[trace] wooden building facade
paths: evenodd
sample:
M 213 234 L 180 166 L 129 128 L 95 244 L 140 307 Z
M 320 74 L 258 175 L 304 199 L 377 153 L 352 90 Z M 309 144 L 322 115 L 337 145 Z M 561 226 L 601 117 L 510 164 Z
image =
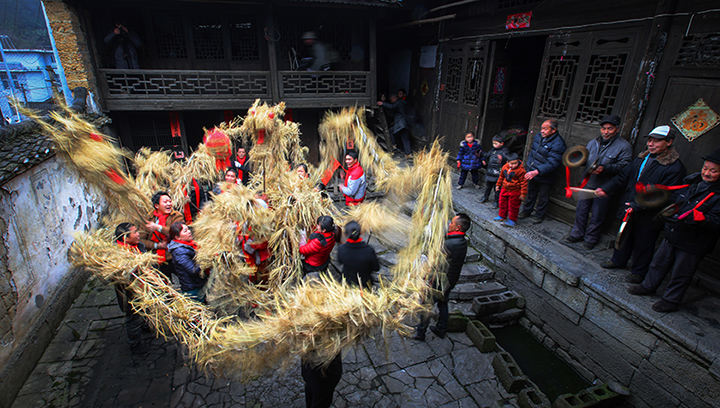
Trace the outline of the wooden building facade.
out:
M 202 129 L 244 113 L 256 99 L 272 103 L 285 102 L 293 119 L 303 123 L 303 137 L 314 156 L 317 151 L 317 126 L 324 110 L 335 107 L 372 104 L 375 100 L 376 38 L 375 22 L 386 10 L 399 7 L 395 1 L 190 1 L 130 1 L 110 3 L 87 0 L 51 0 L 47 3 L 59 3 L 77 19 L 74 28 L 84 41 L 80 51 L 86 52 L 90 71 L 88 86 L 94 93 L 98 107 L 114 119 L 113 129 L 123 145 L 133 150 L 143 146 L 158 148 L 182 147 L 186 152 L 202 140 Z M 115 46 L 104 41 L 119 22 L 143 43 L 137 50 L 140 69 L 119 69 L 115 67 Z M 310 52 L 303 44 L 302 34 L 311 30 L 335 57 L 328 71 L 298 70 L 297 63 Z M 51 25 L 55 14 L 48 12 Z
M 408 75 L 410 100 L 424 126 L 424 142 L 444 136 L 444 147 L 454 155 L 467 130 L 476 131 L 485 150 L 491 148 L 492 137 L 503 130 L 514 136 L 510 142 L 517 153 L 526 153 L 528 145 L 544 120 L 557 119 L 560 132 L 568 146 L 582 145 L 599 136 L 599 121 L 604 115 L 615 114 L 622 118 L 621 135 L 633 144 L 636 154 L 645 150 L 645 136 L 656 126 L 667 124 L 676 127 L 670 121 L 701 99 L 716 113 L 720 112 L 720 11 L 712 1 L 583 1 L 489 0 L 485 1 L 430 1 L 423 3 L 422 12 L 390 24 L 381 23 L 380 37 L 396 39 L 393 44 L 379 44 L 379 84 L 384 87 L 382 76 L 397 77 L 395 72 L 409 67 L 385 66 L 388 54 L 411 51 L 412 57 Z M 720 129 L 718 125 L 692 141 L 679 133 L 674 143 L 689 173 L 701 171 L 702 156 L 720 148 Z M 549 215 L 568 223 L 573 223 L 576 200 L 564 196 L 564 177 L 559 177 L 552 193 Z M 711 273 L 700 276 L 720 292 L 720 281 L 717 272 L 720 258 L 717 249 L 703 269 Z M 685 123 L 690 128 L 709 128 L 713 125 L 700 117 Z M 580 174 L 574 176 L 573 183 L 580 183 Z M 427 58 L 434 59 L 434 66 L 427 65 Z

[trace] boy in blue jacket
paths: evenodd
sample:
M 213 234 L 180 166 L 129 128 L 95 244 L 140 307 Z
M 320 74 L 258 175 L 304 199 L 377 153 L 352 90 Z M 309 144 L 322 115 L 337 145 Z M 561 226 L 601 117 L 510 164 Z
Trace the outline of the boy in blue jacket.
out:
M 480 189 L 479 180 L 479 175 L 478 171 L 482 166 L 482 148 L 479 143 L 475 140 L 475 135 L 473 131 L 468 131 L 465 136 L 465 140 L 461 142 L 456 160 L 457 160 L 458 169 L 461 170 L 459 179 L 457 189 L 462 189 L 467 176 L 468 171 L 471 173 L 473 182 L 478 189 Z

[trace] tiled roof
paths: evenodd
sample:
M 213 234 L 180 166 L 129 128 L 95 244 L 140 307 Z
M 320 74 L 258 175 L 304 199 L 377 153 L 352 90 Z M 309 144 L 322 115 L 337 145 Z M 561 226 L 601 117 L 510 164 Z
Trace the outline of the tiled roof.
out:
M 15 176 L 21 173 L 47 159 L 55 154 L 52 141 L 40 133 L 40 127 L 33 122 L 27 120 L 21 123 L 5 126 L 0 129 L 0 184 L 4 184 Z
M 21 123 L 0 127 L 0 186 L 23 172 L 55 155 L 53 143 L 48 137 L 42 134 L 40 126 L 30 120 L 26 120 Z M 103 126 L 111 120 L 106 116 L 99 116 L 88 119 L 97 126 Z

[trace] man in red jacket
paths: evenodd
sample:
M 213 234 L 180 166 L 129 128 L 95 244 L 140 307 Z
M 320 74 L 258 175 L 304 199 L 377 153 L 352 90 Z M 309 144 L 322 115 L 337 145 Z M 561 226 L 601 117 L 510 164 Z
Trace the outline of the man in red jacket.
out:
M 366 190 L 366 181 L 364 171 L 358 161 L 358 152 L 350 150 L 346 154 L 345 161 L 347 168 L 344 185 L 340 187 L 340 188 L 346 199 L 346 205 L 351 206 L 358 205 L 364 201 Z

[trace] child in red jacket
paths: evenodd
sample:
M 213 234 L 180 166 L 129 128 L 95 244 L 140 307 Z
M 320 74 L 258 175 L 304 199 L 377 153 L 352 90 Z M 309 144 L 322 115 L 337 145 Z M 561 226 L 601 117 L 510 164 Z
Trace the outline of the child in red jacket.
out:
M 525 170 L 516 153 L 510 153 L 507 157 L 507 163 L 503 166 L 496 185 L 496 191 L 500 191 L 499 204 L 499 215 L 493 219 L 499 221 L 510 227 L 514 226 L 518 216 L 520 205 L 527 195 L 528 187 L 528 183 L 525 177 Z

